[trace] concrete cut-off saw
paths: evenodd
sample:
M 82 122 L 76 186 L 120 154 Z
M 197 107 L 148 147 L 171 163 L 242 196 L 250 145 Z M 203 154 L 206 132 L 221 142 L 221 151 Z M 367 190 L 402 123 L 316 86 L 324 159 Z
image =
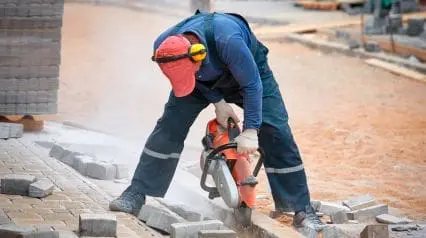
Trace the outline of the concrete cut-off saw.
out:
M 233 209 L 236 221 L 240 226 L 247 227 L 251 225 L 251 214 L 256 202 L 256 186 L 258 182 L 256 178 L 263 163 L 264 157 L 264 151 L 260 148 L 257 150 L 260 156 L 254 170 L 251 166 L 250 157 L 237 153 L 237 143 L 232 141 L 242 132 L 236 122 L 230 118 L 228 120 L 228 129 L 221 126 L 216 119 L 209 121 L 206 130 L 206 135 L 203 137 L 202 142 L 204 148 L 200 160 L 200 165 L 202 172 L 200 184 L 203 190 L 207 191 L 210 199 L 221 197 L 227 206 Z M 216 187 L 211 187 L 206 185 L 206 181 L 207 175 L 211 175 Z

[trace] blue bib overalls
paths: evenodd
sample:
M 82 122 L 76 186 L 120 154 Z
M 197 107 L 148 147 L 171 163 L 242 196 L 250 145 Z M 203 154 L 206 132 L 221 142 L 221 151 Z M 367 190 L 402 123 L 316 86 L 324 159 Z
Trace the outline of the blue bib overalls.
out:
M 299 151 L 288 123 L 288 115 L 278 85 L 275 80 L 273 73 L 269 67 L 267 58 L 268 50 L 262 43 L 256 40 L 258 42 L 251 50 L 257 64 L 263 85 L 262 110 L 262 122 L 259 134 L 259 144 L 265 152 L 266 156 L 264 163 L 265 171 L 269 181 L 276 209 L 287 210 L 289 205 L 296 211 L 303 210 L 310 204 L 310 197 L 305 172 Z M 153 131 L 148 138 L 132 180 L 132 185 L 139 192 L 149 196 L 163 197 L 167 191 L 173 177 L 182 151 L 184 147 L 184 142 L 191 126 L 201 111 L 209 105 L 209 101 L 202 94 L 203 90 L 209 90 L 210 87 L 198 82 L 195 89 L 189 96 L 178 98 L 171 92 L 163 114 L 159 119 Z M 238 86 L 230 74 L 225 74 L 221 81 L 213 85 L 224 94 L 224 99 L 229 103 L 234 103 L 241 107 L 243 98 L 238 91 Z M 205 17 L 204 29 L 206 37 L 209 54 L 214 54 L 215 44 L 212 36 L 213 32 L 209 24 L 213 19 L 214 14 L 198 12 L 189 18 L 200 17 Z M 188 20 L 184 20 L 174 27 L 177 28 Z

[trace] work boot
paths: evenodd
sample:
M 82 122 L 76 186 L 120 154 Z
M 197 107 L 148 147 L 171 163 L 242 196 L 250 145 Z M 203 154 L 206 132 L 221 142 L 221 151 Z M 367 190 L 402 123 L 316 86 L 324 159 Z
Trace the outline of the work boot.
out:
M 311 205 L 307 205 L 305 210 L 300 211 L 296 212 L 293 218 L 293 226 L 297 228 L 307 228 L 311 230 L 316 230 L 314 231 L 319 232 L 323 230 L 325 226 L 319 218 L 314 210 Z
M 127 213 L 132 214 L 136 216 L 138 216 L 139 212 L 141 208 L 145 203 L 145 195 L 138 192 L 130 185 L 119 197 L 114 200 L 110 202 L 109 207 L 111 211 L 118 211 Z

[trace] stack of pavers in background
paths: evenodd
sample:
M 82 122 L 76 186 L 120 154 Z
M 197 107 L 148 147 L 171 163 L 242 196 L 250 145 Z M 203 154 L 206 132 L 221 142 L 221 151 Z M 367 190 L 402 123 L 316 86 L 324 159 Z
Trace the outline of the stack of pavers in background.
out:
M 64 9 L 64 0 L 0 0 L 0 116 L 11 115 L 44 115 L 55 114 L 57 111 L 57 93 L 59 86 L 59 69 L 61 60 L 60 56 L 61 48 L 61 34 L 62 20 Z

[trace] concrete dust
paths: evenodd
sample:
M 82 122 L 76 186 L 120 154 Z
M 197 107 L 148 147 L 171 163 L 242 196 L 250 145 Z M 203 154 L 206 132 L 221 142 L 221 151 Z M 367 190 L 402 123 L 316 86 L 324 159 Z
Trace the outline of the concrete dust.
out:
M 280 87 L 290 115 L 290 123 L 303 157 L 313 199 L 333 201 L 368 193 L 376 197 L 379 201 L 400 209 L 402 213 L 415 220 L 426 220 L 426 191 L 424 187 L 426 180 L 426 86 L 366 65 L 361 60 L 339 55 L 327 55 L 306 48 L 297 44 L 282 44 L 265 42 L 270 49 L 270 63 Z M 169 92 L 170 86 L 155 64 L 150 61 L 153 40 L 162 30 L 181 19 L 117 8 L 72 4 L 66 4 L 64 18 L 61 78 L 58 121 L 70 121 L 135 140 L 141 147 L 161 114 Z M 186 142 L 187 146 L 181 162 L 190 161 L 197 163 L 201 149 L 200 141 L 203 135 L 207 121 L 215 115 L 209 107 L 200 116 L 193 126 Z M 259 210 L 266 213 L 274 208 L 271 196 L 259 201 Z M 265 174 L 261 170 L 259 193 L 269 195 Z M 200 182 L 194 181 L 194 187 Z M 135 162 L 140 158 L 135 156 Z

